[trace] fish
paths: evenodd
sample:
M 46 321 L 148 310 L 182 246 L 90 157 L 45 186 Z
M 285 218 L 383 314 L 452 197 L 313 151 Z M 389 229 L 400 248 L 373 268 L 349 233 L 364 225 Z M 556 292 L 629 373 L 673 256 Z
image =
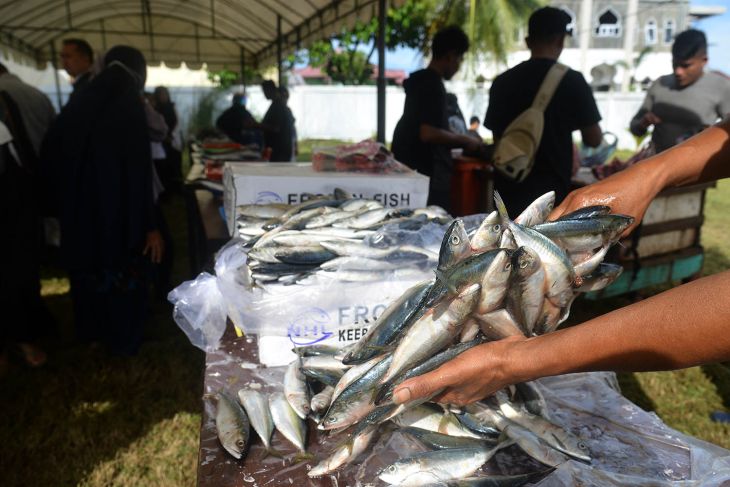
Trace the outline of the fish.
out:
M 309 357 L 325 355 L 334 357 L 340 350 L 338 346 L 319 343 L 314 345 L 301 346 L 293 348 L 292 351 L 301 357 Z
M 520 426 L 515 423 L 509 422 L 502 431 L 505 437 L 512 439 L 527 455 L 541 463 L 551 467 L 557 467 L 568 460 L 567 456 L 544 443 L 533 433 L 527 429 Z
M 338 371 L 322 369 L 312 369 L 302 368 L 301 371 L 306 378 L 314 380 L 328 386 L 334 387 L 340 380 L 343 374 L 342 370 Z
M 591 257 L 573 266 L 574 274 L 581 279 L 576 280 L 576 286 L 579 287 L 582 283 L 582 277 L 591 274 L 600 264 L 609 250 L 610 244 L 606 244 Z
M 392 418 L 392 422 L 401 427 L 414 427 L 453 436 L 482 439 L 482 436 L 468 429 L 460 423 L 458 419 L 451 413 L 444 413 L 443 410 L 432 405 L 424 404 L 407 410 Z
M 634 222 L 634 218 L 626 215 L 610 214 L 611 215 L 596 216 L 591 218 L 570 220 L 561 220 L 540 224 L 533 227 L 537 231 L 548 237 L 561 247 L 571 252 L 591 251 L 599 247 L 615 243 L 623 232 Z
M 468 476 L 475 472 L 494 455 L 496 449 L 482 448 L 471 448 L 440 450 L 420 453 L 401 459 L 386 467 L 378 473 L 378 478 L 390 485 L 411 486 L 419 486 L 433 481 L 444 482 Z
M 334 388 L 333 395 L 331 401 L 335 399 L 351 384 L 358 379 L 379 362 L 385 358 L 385 354 L 379 355 L 359 364 L 353 366 L 346 371 Z
M 358 364 L 366 361 L 386 350 L 402 332 L 408 328 L 420 315 L 424 309 L 420 304 L 433 285 L 433 281 L 422 281 L 405 291 L 398 299 L 393 302 L 381 313 L 367 332 L 356 344 L 353 349 L 341 361 L 345 364 Z
M 309 221 L 304 227 L 308 229 L 315 228 L 319 228 L 323 227 L 330 226 L 334 223 L 355 216 L 361 212 L 341 211 L 336 211 L 327 214 L 316 217 Z
M 285 373 L 283 383 L 285 396 L 291 405 L 293 409 L 301 419 L 305 419 L 310 411 L 310 403 L 308 387 L 304 376 L 301 369 L 301 361 L 298 358 L 289 364 Z
M 533 227 L 544 222 L 552 211 L 554 207 L 555 199 L 555 191 L 549 191 L 536 199 L 517 217 L 514 220 L 515 223 L 528 227 Z
M 480 331 L 480 326 L 478 321 L 474 318 L 468 318 L 462 326 L 459 338 L 459 342 L 468 342 L 476 338 Z
M 481 253 L 486 251 L 495 249 L 500 247 L 500 242 L 502 234 L 503 228 L 497 211 L 493 211 L 484 219 L 479 227 L 471 238 L 470 245 L 473 253 Z
M 536 384 L 532 382 L 517 383 L 509 388 L 512 393 L 510 398 L 512 403 L 519 407 L 523 407 L 528 412 L 534 415 L 542 416 L 544 419 L 550 420 L 548 407 L 545 399 Z
M 348 270 L 365 271 L 369 271 L 393 270 L 399 268 L 404 264 L 363 257 L 337 257 L 320 265 L 321 269 L 328 271 Z M 407 264 L 418 262 L 422 260 L 418 260 L 405 263 Z
M 545 273 L 542 263 L 538 254 L 529 248 L 523 246 L 516 249 L 512 256 L 513 270 L 506 300 L 506 309 L 516 320 L 525 336 L 531 336 L 542 311 L 545 293 Z
M 269 397 L 269 406 L 274 424 L 277 430 L 298 449 L 300 453 L 305 453 L 306 449 L 305 440 L 306 442 L 306 425 L 303 420 L 292 408 L 284 393 L 280 392 L 274 392 Z
M 556 221 L 568 220 L 585 219 L 589 219 L 597 216 L 608 215 L 611 211 L 611 207 L 604 205 L 593 205 L 581 208 L 569 213 L 563 215 L 555 220 Z
M 426 484 L 422 487 L 520 487 L 526 484 L 531 484 L 536 483 L 553 471 L 552 468 L 547 470 L 515 475 L 491 475 L 483 477 L 469 477 L 443 483 L 433 484 Z
M 305 357 L 301 359 L 301 365 L 303 369 L 317 369 L 338 372 L 341 376 L 350 366 L 342 363 L 342 361 L 338 359 L 333 355 L 318 355 L 316 356 Z
M 479 324 L 481 330 L 483 334 L 487 339 L 495 341 L 512 336 L 525 336 L 523 331 L 514 318 L 506 309 L 499 309 L 488 313 L 476 315 L 475 317 Z
M 381 379 L 381 383 L 385 383 L 405 369 L 410 368 L 443 349 L 460 332 L 460 326 L 474 309 L 481 294 L 481 285 L 473 284 L 464 290 L 455 298 L 426 313 L 413 324 L 404 334 L 393 353 L 392 363 L 385 376 Z
M 236 207 L 236 214 L 251 217 L 266 219 L 277 218 L 281 216 L 289 209 L 289 205 L 278 203 L 273 203 L 269 204 L 257 204 L 243 205 Z
M 501 413 L 509 420 L 528 430 L 553 448 L 569 456 L 582 461 L 590 462 L 591 458 L 588 453 L 586 445 L 578 438 L 571 433 L 545 419 L 540 416 L 534 415 L 523 409 L 517 409 L 510 402 L 505 391 L 498 391 L 495 395 L 497 399 Z
M 271 449 L 270 439 L 274 428 L 273 419 L 272 419 L 268 401 L 265 395 L 259 391 L 251 389 L 240 389 L 238 392 L 238 398 L 248 417 L 251 425 L 261 439 L 267 451 Z
M 419 376 L 436 369 L 445 363 L 453 359 L 462 353 L 485 342 L 480 336 L 469 341 L 460 343 L 450 347 L 445 350 L 406 370 L 397 376 L 383 384 L 375 398 L 376 404 L 381 405 L 382 403 L 391 401 L 393 392 L 397 385 L 413 377 Z
M 438 270 L 442 271 L 450 269 L 456 264 L 472 254 L 471 244 L 462 220 L 457 218 L 452 223 L 447 230 L 442 240 L 439 255 Z
M 384 207 L 381 203 L 372 200 L 362 199 L 352 199 L 342 203 L 339 208 L 342 210 L 349 212 L 354 212 L 365 209 L 370 210 Z
M 620 265 L 602 262 L 596 269 L 589 274 L 583 276 L 581 285 L 574 290 L 577 292 L 589 292 L 603 289 L 615 281 L 620 276 L 623 271 L 623 267 Z
M 225 392 L 222 391 L 218 393 L 218 402 L 215 422 L 219 440 L 226 451 L 236 459 L 240 459 L 246 455 L 250 441 L 250 424 L 249 419 L 241 406 Z
M 275 258 L 281 262 L 292 264 L 305 265 L 320 264 L 336 257 L 337 255 L 319 245 L 314 246 L 285 247 L 274 253 Z
M 302 231 L 287 231 L 280 233 L 273 238 L 273 243 L 280 246 L 291 247 L 321 247 L 319 244 L 321 237 L 317 235 L 306 233 Z M 362 240 L 353 238 L 351 239 L 347 239 L 336 237 L 330 237 L 328 238 L 347 240 L 357 244 Z
M 398 433 L 412 437 L 428 448 L 434 450 L 460 448 L 489 447 L 496 446 L 498 443 L 496 438 L 475 438 L 459 436 L 453 436 L 423 429 L 415 427 L 403 427 L 398 430 Z
M 334 222 L 332 226 L 336 228 L 345 228 L 364 229 L 384 220 L 394 211 L 390 208 L 379 208 L 377 209 L 369 210 L 354 216 Z
M 544 266 L 546 278 L 546 297 L 558 306 L 564 306 L 573 298 L 572 287 L 575 276 L 572 264 L 568 258 L 566 253 L 547 237 L 532 229 L 510 221 L 504 203 L 496 190 L 494 198 L 503 223 L 512 233 L 518 245 L 529 247 L 538 254 Z
M 384 358 L 347 386 L 333 401 L 318 428 L 323 430 L 338 429 L 352 425 L 368 415 L 375 408 L 374 399 L 378 382 L 389 368 L 392 361 L 392 355 L 388 354 Z

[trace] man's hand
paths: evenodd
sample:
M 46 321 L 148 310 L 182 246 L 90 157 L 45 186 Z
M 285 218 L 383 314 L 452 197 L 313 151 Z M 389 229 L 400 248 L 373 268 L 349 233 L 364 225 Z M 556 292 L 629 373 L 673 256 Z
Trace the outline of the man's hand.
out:
M 164 252 L 164 242 L 160 233 L 159 230 L 152 230 L 147 233 L 145 245 L 143 252 L 143 255 L 149 255 L 151 262 L 156 264 L 160 263 Z
M 652 112 L 646 112 L 643 116 L 640 122 L 641 127 L 645 130 L 652 125 L 656 125 L 662 123 L 662 120 L 656 115 Z
M 461 354 L 433 371 L 405 381 L 395 389 L 393 397 L 395 402 L 399 404 L 421 398 L 426 398 L 439 391 L 444 390 L 432 399 L 435 402 L 462 405 L 474 402 L 490 395 L 506 386 L 520 381 L 519 377 L 512 377 L 506 370 L 509 363 L 509 352 L 513 346 L 527 339 L 523 337 L 511 337 L 477 346 Z

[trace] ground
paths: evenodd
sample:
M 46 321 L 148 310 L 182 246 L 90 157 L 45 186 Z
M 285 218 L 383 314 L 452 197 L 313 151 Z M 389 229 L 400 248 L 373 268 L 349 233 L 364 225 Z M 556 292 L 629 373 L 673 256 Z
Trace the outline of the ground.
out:
M 203 353 L 192 346 L 172 321 L 170 305 L 157 301 L 151 302 L 151 318 L 145 344 L 137 358 L 110 358 L 100 351 L 77 345 L 73 341 L 68 282 L 60 270 L 49 267 L 44 269 L 43 284 L 44 299 L 58 320 L 58 333 L 47 337 L 44 343 L 50 353 L 50 362 L 41 369 L 30 369 L 13 355 L 10 370 L 0 381 L 3 393 L 0 409 L 0 476 L 3 486 L 70 485 L 99 486 L 191 486 L 195 484 L 202 387 Z M 622 374 L 620 380 L 625 395 L 642 407 L 656 412 L 668 425 L 690 435 L 730 448 L 730 426 L 709 421 L 710 411 L 730 409 L 730 371 L 722 364 L 674 372 Z M 729 181 L 708 192 L 702 240 L 707 256 L 705 273 L 716 273 L 730 268 L 730 243 L 725 236 L 730 225 L 730 185 Z M 164 209 L 175 236 L 177 251 L 174 283 L 190 278 L 186 257 L 186 232 L 182 197 L 174 197 L 164 203 Z M 573 315 L 582 319 L 628 303 L 625 297 L 598 302 L 577 301 Z M 306 159 L 313 143 L 302 143 L 300 159 Z

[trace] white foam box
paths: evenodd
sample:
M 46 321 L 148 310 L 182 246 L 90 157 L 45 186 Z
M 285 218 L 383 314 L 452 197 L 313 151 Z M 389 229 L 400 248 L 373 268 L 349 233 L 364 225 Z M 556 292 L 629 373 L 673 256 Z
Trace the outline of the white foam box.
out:
M 250 204 L 276 203 L 297 204 L 307 199 L 307 194 L 331 194 L 335 188 L 340 188 L 359 197 L 376 200 L 388 207 L 409 208 L 426 207 L 428 196 L 429 178 L 414 171 L 406 173 L 386 174 L 377 174 L 334 172 L 315 172 L 311 163 L 278 163 L 254 162 L 240 163 L 226 162 L 224 169 L 224 204 L 228 228 L 232 235 L 235 228 L 235 206 Z

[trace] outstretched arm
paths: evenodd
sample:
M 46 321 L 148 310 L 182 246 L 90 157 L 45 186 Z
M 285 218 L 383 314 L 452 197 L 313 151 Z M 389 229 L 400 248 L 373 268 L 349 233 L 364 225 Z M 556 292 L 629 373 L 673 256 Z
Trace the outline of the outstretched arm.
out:
M 634 216 L 636 220 L 633 226 L 628 228 L 625 234 L 629 233 L 638 225 L 650 203 L 660 191 L 666 188 L 710 181 L 730 176 L 730 121 L 711 127 L 685 142 L 637 164 L 606 179 L 577 190 L 569 194 L 566 198 L 550 215 L 550 219 L 554 219 L 564 214 L 585 206 L 596 205 L 606 205 L 611 206 L 612 212 Z
M 500 340 L 475 347 L 431 372 L 404 382 L 395 391 L 395 401 L 402 402 L 426 396 L 446 387 L 437 400 L 445 403 L 466 404 L 487 396 L 507 385 L 565 373 L 606 370 L 627 371 L 667 370 L 688 367 L 709 362 L 730 360 L 730 334 L 726 332 L 730 317 L 730 300 L 724 299 L 730 292 L 730 270 L 722 273 L 694 281 L 645 300 L 598 317 L 580 325 L 537 337 Z

